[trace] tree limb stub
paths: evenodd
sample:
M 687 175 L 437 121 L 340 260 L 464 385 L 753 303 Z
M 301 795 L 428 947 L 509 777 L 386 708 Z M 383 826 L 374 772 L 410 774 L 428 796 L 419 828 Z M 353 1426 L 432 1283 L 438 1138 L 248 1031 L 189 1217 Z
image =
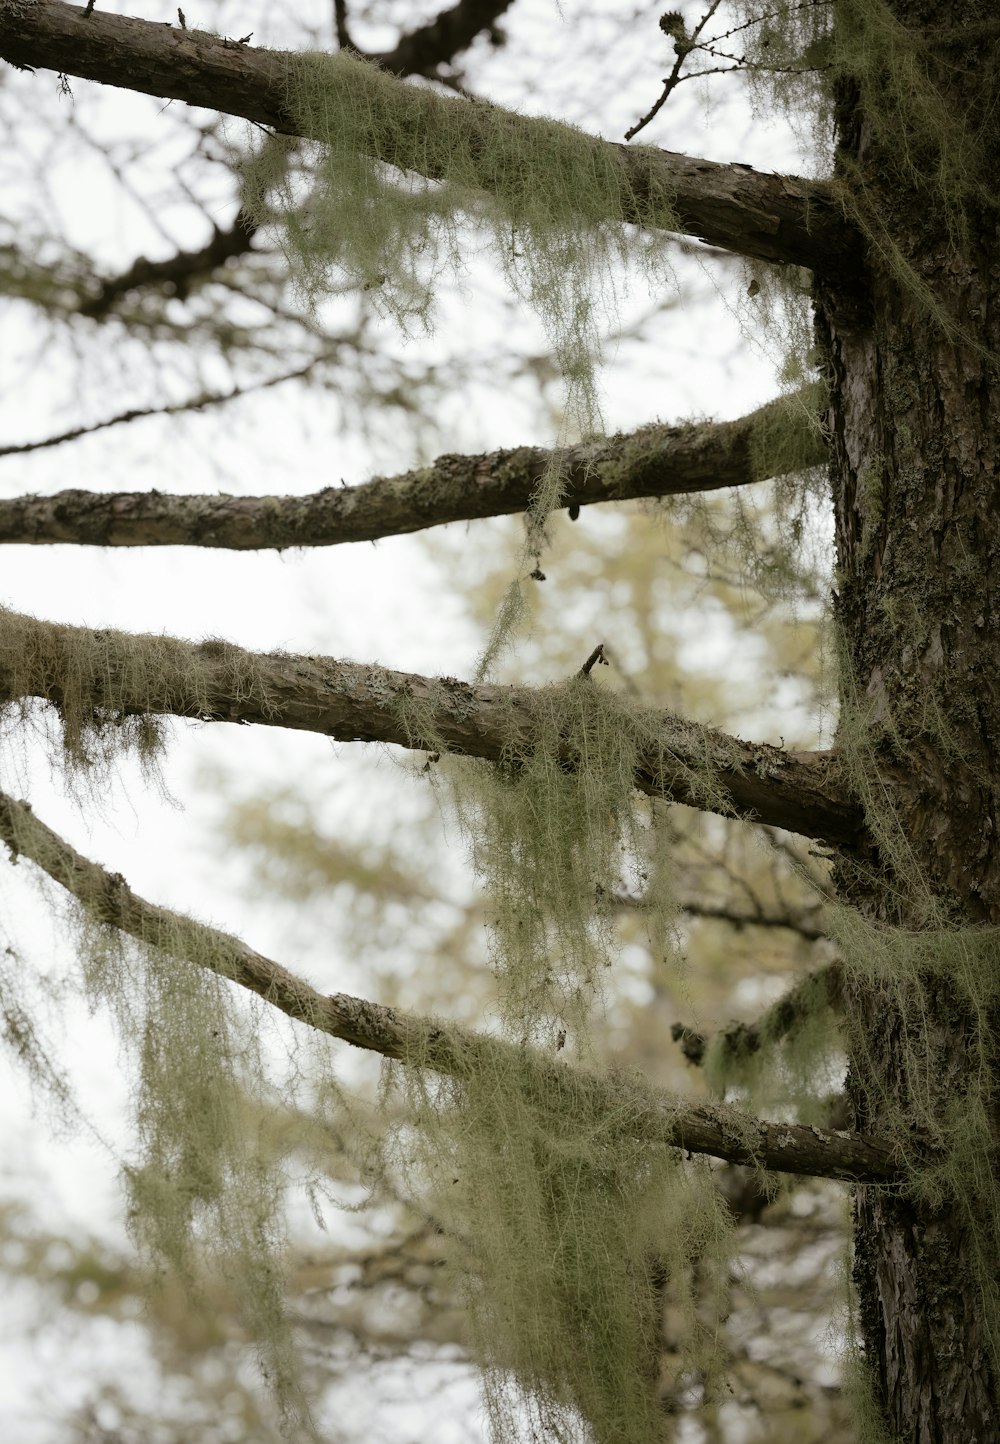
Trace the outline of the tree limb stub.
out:
M 458 1076 L 473 1072 L 487 1051 L 508 1045 L 432 1020 L 411 1017 L 389 1008 L 345 994 L 323 995 L 293 973 L 233 937 L 136 896 L 119 874 L 112 874 L 83 856 L 36 817 L 28 805 L 0 793 L 0 837 L 14 858 L 25 855 L 76 898 L 93 921 L 121 930 L 146 945 L 163 948 L 175 957 L 215 958 L 215 970 L 292 1018 L 353 1045 L 404 1062 L 416 1060 L 438 1072 Z M 630 1125 L 651 1141 L 775 1171 L 886 1185 L 901 1177 L 892 1142 L 869 1136 L 757 1119 L 730 1105 L 695 1104 L 665 1093 L 643 1094 L 643 1107 L 629 1110 Z M 605 1079 L 553 1060 L 539 1063 L 552 1075 L 553 1096 L 558 1097 L 566 1085 L 586 1089 L 599 1107 L 605 1097 L 608 1111 L 620 1109 L 627 1078 Z
M 246 497 L 150 493 L 97 493 L 73 489 L 50 496 L 0 499 L 0 543 L 136 546 L 184 545 L 236 549 L 326 546 L 405 534 L 456 521 L 525 512 L 543 474 L 555 459 L 566 473 L 563 507 L 579 507 L 604 502 L 711 491 L 764 479 L 767 472 L 754 458 L 754 436 L 781 412 L 786 426 L 796 427 L 795 449 L 801 466 L 821 465 L 827 458 L 827 447 L 813 417 L 792 398 L 782 398 L 736 421 L 672 426 L 655 424 L 631 433 L 567 448 L 556 454 L 535 446 L 465 456 L 443 455 L 429 467 L 347 488 L 328 488 L 308 496 Z
M 539 690 L 433 678 L 319 656 L 253 653 L 216 639 L 196 644 L 167 637 L 63 626 L 0 610 L 0 700 L 11 704 L 32 696 L 51 702 L 65 715 L 99 713 L 111 717 L 166 715 L 306 730 L 341 741 L 384 742 L 418 750 L 440 750 L 494 761 L 512 756 L 512 744 L 528 753 L 538 728 Z M 635 785 L 647 794 L 776 826 L 847 849 L 858 844 L 863 828 L 862 809 L 845 788 L 833 753 L 798 753 L 743 741 L 653 708 L 643 716 L 651 742 L 642 749 Z M 568 752 L 565 764 L 572 769 L 576 761 Z
M 287 56 L 207 34 L 95 10 L 91 12 L 53 0 L 29 0 L 0 6 L 0 57 L 20 67 L 44 69 L 232 114 L 289 133 L 296 132 L 286 104 Z M 670 195 L 670 229 L 677 228 L 710 244 L 754 259 L 799 265 L 843 277 L 855 273 L 861 255 L 858 233 L 846 221 L 829 185 L 802 178 L 759 173 L 748 165 L 719 163 L 652 148 L 615 145 L 623 166 L 622 202 L 617 218 L 647 226 L 657 226 L 655 196 Z M 380 125 L 372 125 L 374 158 L 406 170 L 419 170 L 422 151 L 420 132 L 398 123 L 389 128 L 397 139 L 392 154 L 379 145 Z M 463 121 L 473 139 L 483 123 L 483 107 L 455 98 L 440 103 L 467 107 Z M 396 108 L 412 103 L 416 116 L 421 94 L 400 83 Z M 595 148 L 612 144 L 594 137 Z

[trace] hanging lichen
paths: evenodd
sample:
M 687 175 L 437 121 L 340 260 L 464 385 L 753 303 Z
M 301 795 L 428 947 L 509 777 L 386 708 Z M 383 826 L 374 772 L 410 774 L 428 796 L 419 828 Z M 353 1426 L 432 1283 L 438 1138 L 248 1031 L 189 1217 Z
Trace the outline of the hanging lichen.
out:
M 669 229 L 672 200 L 661 186 L 637 197 L 615 148 L 561 122 L 521 118 L 487 103 L 445 99 L 429 88 L 404 84 L 376 66 L 343 52 L 335 55 L 301 54 L 284 57 L 286 104 L 300 132 L 319 143 L 308 147 L 307 183 L 298 185 L 288 160 L 303 144 L 291 140 L 283 150 L 272 141 L 244 173 L 244 208 L 260 223 L 281 215 L 295 282 L 313 302 L 343 279 L 363 289 L 399 321 L 428 318 L 435 282 L 446 267 L 460 274 L 465 264 L 459 246 L 462 224 L 469 218 L 486 229 L 492 252 L 509 281 L 543 321 L 566 381 L 573 415 L 593 422 L 598 413 L 593 376 L 597 342 L 595 323 L 615 295 L 615 264 L 633 257 L 648 269 L 667 270 L 663 254 L 624 227 L 625 219 Z
M 643 224 L 662 236 L 673 224 L 671 195 L 652 178 L 638 195 L 615 148 L 564 123 L 519 116 L 485 103 L 443 98 L 428 87 L 405 84 L 371 64 L 343 52 L 334 55 L 300 54 L 283 58 L 286 106 L 305 142 L 272 137 L 244 172 L 243 209 L 259 225 L 279 219 L 294 282 L 311 305 L 346 282 L 403 325 L 429 323 L 436 284 L 445 270 L 461 280 L 472 236 L 485 234 L 489 251 L 514 291 L 542 321 L 565 384 L 565 432 L 586 436 L 602 428 L 595 373 L 599 355 L 601 321 L 614 314 L 624 266 L 632 261 L 661 285 L 671 278 L 664 245 L 641 231 Z M 520 616 L 524 581 L 538 570 L 547 519 L 560 500 L 566 480 L 556 461 L 542 474 L 526 515 L 526 536 L 514 580 L 480 660 L 479 675 L 485 678 L 506 646 Z
M 761 9 L 749 0 L 740 0 L 745 74 L 769 108 L 777 104 L 793 122 L 808 115 L 813 155 L 825 168 L 832 158 L 835 120 L 842 125 L 848 145 L 837 151 L 837 170 L 831 181 L 848 215 L 866 237 L 870 262 L 886 272 L 952 339 L 982 351 L 976 339 L 959 328 L 935 295 L 933 275 L 899 244 L 898 209 L 907 204 L 936 259 L 942 242 L 950 248 L 963 246 L 976 213 L 996 213 L 995 163 L 1000 69 L 977 53 L 979 89 L 956 104 L 945 98 L 938 80 L 964 66 L 967 52 L 981 44 L 981 26 L 958 24 L 932 27 L 903 22 L 885 0 L 837 0 L 830 4 L 805 4 L 790 0 Z M 863 117 L 866 154 L 860 164 L 850 152 L 859 118 Z
M 862 803 L 875 847 L 871 862 L 847 861 L 878 906 L 875 917 L 845 905 L 828 905 L 825 926 L 838 951 L 835 975 L 823 968 L 768 1013 L 753 1030 L 727 1029 L 714 1040 L 705 1062 L 719 1092 L 736 1086 L 759 1108 L 790 1107 L 801 1120 L 822 1122 L 833 1084 L 842 1078 L 845 1057 L 850 1057 L 850 1083 L 860 1126 L 896 1140 L 904 1175 L 899 1191 L 927 1218 L 945 1212 L 964 1236 L 963 1257 L 979 1295 L 977 1312 L 992 1370 L 1000 1372 L 1000 1285 L 995 1264 L 1000 1252 L 1000 1188 L 995 1167 L 996 1080 L 1000 1065 L 1000 927 L 962 925 L 926 882 L 892 804 L 891 793 L 879 774 L 878 743 L 892 737 L 891 722 L 873 720 L 856 700 L 842 715 L 837 741 L 846 778 Z M 865 1439 L 882 1441 L 868 1405 Z M 851 1361 L 855 1385 L 864 1379 L 863 1359 Z
M 100 920 L 102 899 L 94 898 L 92 911 L 83 910 L 79 932 L 84 985 L 91 1004 L 112 1010 L 132 1077 L 137 1149 L 125 1168 L 131 1230 L 138 1244 L 187 1288 L 197 1304 L 199 1275 L 206 1266 L 220 1271 L 240 1303 L 240 1314 L 288 1438 L 314 1437 L 307 1403 L 301 1387 L 296 1349 L 284 1304 L 284 1186 L 279 1166 L 252 1124 L 266 1093 L 267 1066 L 263 1055 L 260 1012 L 235 999 L 225 979 L 231 960 L 210 950 L 213 933 L 167 914 L 159 946 L 137 944 Z
M 528 711 L 511 706 L 503 755 L 496 763 L 451 759 L 446 773 L 486 896 L 503 1047 L 481 1050 L 465 1075 L 441 1081 L 414 1056 L 394 1076 L 413 1109 L 401 1150 L 436 1189 L 435 1211 L 446 1214 L 472 1250 L 466 1288 L 476 1350 L 486 1369 L 486 1403 L 495 1440 L 528 1437 L 647 1443 L 662 1431 L 659 1398 L 663 1319 L 671 1315 L 680 1339 L 681 1373 L 670 1386 L 706 1397 L 719 1364 L 717 1330 L 731 1238 L 729 1218 L 707 1167 L 683 1160 L 648 1135 L 649 1099 L 638 1079 L 615 1077 L 620 1106 L 598 1109 L 575 1060 L 589 1058 L 591 1019 L 616 956 L 612 914 L 620 891 L 642 894 L 653 955 L 660 967 L 678 959 L 669 860 L 660 813 L 636 793 L 636 773 L 672 762 L 671 725 L 685 731 L 683 752 L 690 756 L 691 730 L 602 686 L 584 670 L 566 682 L 534 692 Z M 720 759 L 706 755 L 704 767 L 684 767 L 692 797 L 725 808 L 711 777 Z M 404 714 L 413 739 L 435 746 L 429 711 Z
M 550 1042 L 562 1031 L 583 1044 L 589 1014 L 615 953 L 612 919 L 617 895 L 624 888 L 642 892 L 654 955 L 661 961 L 672 956 L 673 897 L 658 815 L 636 794 L 636 776 L 644 769 L 655 772 L 665 764 L 680 772 L 694 802 L 725 812 L 729 807 L 714 777 L 724 755 L 710 755 L 704 732 L 600 685 L 588 672 L 559 685 L 535 690 L 519 709 L 511 707 L 503 754 L 497 763 L 454 759 L 450 766 L 451 797 L 469 841 L 472 860 L 487 897 L 492 957 L 497 975 L 502 1016 L 516 1038 Z M 404 719 L 414 742 L 442 752 L 429 712 L 404 708 Z M 704 769 L 672 753 L 672 737 L 689 760 L 693 739 L 706 747 Z
M 245 651 L 218 640 L 193 645 L 170 637 L 40 623 L 32 617 L 0 608 L 0 737 L 15 737 L 25 728 L 39 723 L 49 744 L 54 740 L 45 727 L 53 711 L 59 723 L 58 744 L 66 771 L 79 774 L 91 771 L 100 779 L 119 756 L 131 753 L 153 772 L 164 747 L 163 715 L 175 712 L 194 717 L 213 715 L 212 694 L 241 699 L 255 696 L 263 700 L 264 687 Z M 49 704 L 44 714 L 37 703 Z
M 648 1119 L 656 1109 L 639 1079 L 617 1077 L 618 1107 L 600 1103 L 573 1068 L 509 1046 L 478 1051 L 476 1067 L 464 1078 L 443 1080 L 427 1074 L 414 1057 L 395 1076 L 409 1103 L 418 1133 L 406 1136 L 412 1185 L 432 1187 L 437 1215 L 469 1241 L 461 1284 L 467 1302 L 476 1352 L 484 1369 L 486 1406 L 494 1440 L 522 1437 L 560 1441 L 592 1440 L 596 1444 L 647 1444 L 662 1433 L 660 1398 L 664 1320 L 669 1314 L 682 1339 L 678 1376 L 668 1383 L 706 1398 L 717 1385 L 721 1353 L 717 1332 L 731 1243 L 731 1220 L 706 1164 L 690 1164 L 649 1137 Z

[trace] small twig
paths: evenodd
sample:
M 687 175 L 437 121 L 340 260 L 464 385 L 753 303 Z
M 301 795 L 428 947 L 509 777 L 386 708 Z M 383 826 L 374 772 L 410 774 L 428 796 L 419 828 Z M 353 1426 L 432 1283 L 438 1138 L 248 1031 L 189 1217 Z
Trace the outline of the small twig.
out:
M 284 374 L 242 387 L 235 387 L 225 393 L 204 393 L 185 401 L 154 407 L 129 409 L 112 417 L 87 425 L 82 425 L 38 441 L 0 445 L 0 457 L 24 454 L 60 445 L 103 430 L 153 416 L 168 416 L 194 411 L 201 411 L 224 404 L 255 392 L 266 390 L 290 380 L 303 379 L 313 368 L 316 361 L 309 361 L 304 365 Z
M 624 133 L 626 141 L 631 140 L 654 119 L 681 78 L 681 69 L 689 54 L 697 48 L 698 37 L 720 6 L 722 0 L 711 0 L 709 8 L 689 35 L 685 34 L 682 20 L 678 13 L 668 13 L 661 17 L 660 27 L 673 41 L 675 49 L 675 61 L 669 76 L 664 78 L 664 88 L 660 96 L 647 113 L 633 126 Z
M 689 36 L 685 31 L 679 12 L 669 12 L 660 19 L 660 27 L 674 43 L 676 59 L 670 75 L 663 80 L 664 89 L 655 103 L 639 122 L 625 133 L 625 139 L 629 141 L 654 119 L 674 89 L 684 81 L 737 71 L 760 72 L 771 74 L 805 74 L 830 68 L 826 66 L 793 65 L 780 66 L 748 61 L 747 54 L 737 55 L 719 49 L 720 42 L 760 24 L 782 13 L 777 10 L 758 15 L 709 40 L 699 42 L 699 36 L 719 6 L 720 0 L 715 0 Z M 729 65 L 718 65 L 698 71 L 681 72 L 685 61 L 696 51 L 713 58 L 731 61 Z M 800 10 L 831 3 L 831 0 L 803 0 L 792 8 Z
M 596 664 L 610 665 L 604 654 L 605 643 L 598 643 L 579 670 L 578 676 L 588 676 Z

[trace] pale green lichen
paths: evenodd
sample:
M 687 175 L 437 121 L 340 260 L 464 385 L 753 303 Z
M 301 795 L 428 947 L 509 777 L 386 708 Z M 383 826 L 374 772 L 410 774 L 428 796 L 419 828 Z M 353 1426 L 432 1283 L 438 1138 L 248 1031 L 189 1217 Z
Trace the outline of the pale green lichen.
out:
M 656 1111 L 640 1081 L 623 1077 L 616 1082 L 621 1106 L 595 1105 L 595 1094 L 572 1068 L 543 1061 L 532 1049 L 482 1049 L 475 1071 L 460 1079 L 441 1080 L 424 1072 L 417 1057 L 398 1076 L 419 1133 L 409 1157 L 411 1185 L 432 1188 L 437 1214 L 470 1242 L 460 1284 L 468 1304 L 473 1340 L 485 1373 L 485 1400 L 493 1439 L 593 1440 L 593 1444 L 646 1444 L 661 1434 L 662 1331 L 668 1310 L 682 1338 L 678 1378 L 666 1381 L 669 1388 L 687 1387 L 709 1397 L 718 1386 L 722 1351 L 714 1319 L 722 1312 L 733 1223 L 705 1163 L 690 1164 L 649 1137 L 648 1120 Z
M 169 637 L 52 624 L 0 608 L 0 733 L 10 736 L 39 719 L 39 703 L 46 704 L 58 721 L 58 737 L 63 763 L 71 773 L 95 772 L 100 779 L 119 755 L 132 754 L 153 771 L 165 745 L 162 714 L 174 712 L 194 717 L 212 714 L 220 696 L 237 702 L 255 697 L 266 708 L 265 687 L 250 656 L 241 649 L 223 641 L 188 643 Z
M 78 921 L 84 984 L 92 1006 L 109 1008 L 116 1021 L 132 1077 L 136 1151 L 124 1166 L 131 1231 L 141 1247 L 185 1284 L 197 1303 L 198 1279 L 206 1267 L 220 1271 L 239 1302 L 243 1322 L 277 1406 L 285 1435 L 314 1438 L 308 1403 L 302 1390 L 297 1352 L 284 1303 L 284 1182 L 279 1163 L 253 1127 L 266 1095 L 267 1070 L 262 1046 L 259 1010 L 236 998 L 225 978 L 232 960 L 216 949 L 219 935 L 167 913 L 158 943 L 138 944 L 101 920 L 102 898 L 83 899 Z
M 446 270 L 460 281 L 471 236 L 485 233 L 492 257 L 515 292 L 542 320 L 564 381 L 567 431 L 588 435 L 602 426 L 595 377 L 602 319 L 613 314 L 624 267 L 631 260 L 662 284 L 671 273 L 662 240 L 652 244 L 633 223 L 647 224 L 662 237 L 673 221 L 670 194 L 651 177 L 638 196 L 617 149 L 562 122 L 518 116 L 488 104 L 444 98 L 429 88 L 405 84 L 371 64 L 343 52 L 334 55 L 304 54 L 285 57 L 286 106 L 305 142 L 271 137 L 244 172 L 243 207 L 258 224 L 279 218 L 294 282 L 311 305 L 345 283 L 362 291 L 401 324 L 429 323 L 435 289 Z M 518 566 L 519 579 L 511 588 L 480 662 L 479 674 L 486 677 L 520 619 L 523 580 L 537 570 L 548 517 L 561 499 L 565 479 L 557 460 L 545 470 L 526 514 L 527 533 Z

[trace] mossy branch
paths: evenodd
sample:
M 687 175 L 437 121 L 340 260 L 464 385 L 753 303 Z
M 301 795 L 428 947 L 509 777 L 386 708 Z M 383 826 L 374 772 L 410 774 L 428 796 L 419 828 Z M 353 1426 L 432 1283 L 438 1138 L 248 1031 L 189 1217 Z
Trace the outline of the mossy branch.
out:
M 66 626 L 0 610 L 0 706 L 20 708 L 32 697 L 50 702 L 59 714 L 71 760 L 86 761 L 91 742 L 114 752 L 114 729 L 128 719 L 146 720 L 165 715 L 305 730 L 343 741 L 374 741 L 495 761 L 529 753 L 545 707 L 545 690 L 437 679 L 324 657 L 254 653 L 215 639 L 197 644 L 166 637 Z M 843 785 L 835 755 L 827 752 L 795 752 L 743 741 L 650 707 L 635 715 L 647 739 L 639 749 L 634 785 L 648 795 L 766 823 L 849 849 L 858 843 L 863 827 L 861 809 Z M 576 761 L 567 752 L 564 765 L 572 771 Z
M 36 0 L 28 6 L 0 7 L 0 57 L 20 67 L 40 68 L 229 113 L 292 134 L 298 131 L 286 105 L 291 56 L 194 31 L 95 10 L 87 16 L 83 9 L 49 0 Z M 859 265 L 859 236 L 827 184 L 796 177 L 757 173 L 748 165 L 727 165 L 646 147 L 631 149 L 593 138 L 593 153 L 620 166 L 621 188 L 607 219 L 682 232 L 747 257 L 835 272 L 840 280 Z M 522 117 L 490 106 L 439 97 L 383 74 L 377 83 L 385 98 L 383 115 L 376 106 L 371 113 L 370 152 L 373 159 L 422 175 L 429 115 L 448 113 L 439 107 L 459 107 L 470 153 L 491 150 L 484 142 L 500 121 L 524 133 L 527 144 L 535 132 L 550 132 L 553 122 Z
M 451 522 L 526 512 L 542 476 L 554 468 L 565 481 L 560 505 L 571 508 L 622 500 L 704 492 L 749 484 L 781 473 L 786 462 L 802 469 L 827 460 L 827 445 L 810 407 L 796 395 L 772 402 L 735 421 L 676 425 L 651 424 L 634 432 L 553 451 L 538 447 L 522 447 L 472 455 L 443 455 L 428 467 L 350 487 L 327 488 L 308 496 L 167 495 L 158 491 L 139 493 L 96 493 L 72 488 L 51 496 L 0 499 L 0 542 L 116 546 L 186 545 L 235 549 L 327 546 L 410 533 Z M 780 426 L 783 433 L 781 450 L 771 456 L 759 443 Z M 0 446 L 0 456 L 29 448 Z M 65 433 L 68 440 L 84 432 Z
M 26 856 L 76 899 L 93 923 L 116 928 L 146 945 L 192 961 L 211 960 L 215 972 L 257 995 L 293 1019 L 363 1049 L 451 1076 L 465 1077 L 492 1063 L 497 1049 L 519 1055 L 518 1070 L 523 1072 L 522 1049 L 432 1020 L 416 1018 L 346 994 L 325 995 L 237 938 L 138 897 L 120 874 L 111 873 L 83 856 L 36 817 L 29 805 L 0 793 L 0 837 L 14 859 Z M 695 1104 L 662 1092 L 650 1093 L 637 1086 L 626 1115 L 648 1140 L 737 1163 L 754 1164 L 771 1170 L 843 1180 L 891 1184 L 899 1174 L 893 1143 L 873 1137 L 759 1120 L 731 1105 Z M 534 1066 L 551 1079 L 555 1094 L 571 1091 L 586 1094 L 590 1110 L 623 1113 L 622 1100 L 633 1090 L 627 1075 L 602 1076 L 538 1056 Z
M 791 1034 L 821 1006 L 838 1012 L 842 1009 L 843 969 L 839 962 L 831 962 L 812 971 L 780 998 L 753 1023 L 733 1022 L 709 1037 L 679 1022 L 672 1024 L 671 1035 L 688 1061 L 697 1066 L 703 1063 L 710 1048 L 720 1066 L 737 1065 Z
M 162 260 L 150 260 L 142 255 L 119 273 L 95 280 L 96 290 L 92 297 L 80 303 L 79 314 L 101 321 L 114 311 L 116 304 L 130 292 L 150 287 L 169 287 L 170 293 L 182 299 L 230 259 L 237 259 L 250 252 L 257 227 L 241 210 L 230 224 L 224 227 L 213 225 L 213 234 L 205 244 L 193 249 L 180 249 Z M 458 0 L 457 4 L 441 12 L 435 19 L 403 35 L 393 50 L 368 57 L 395 75 L 432 75 L 440 65 L 451 62 L 483 31 L 491 28 L 512 0 Z

